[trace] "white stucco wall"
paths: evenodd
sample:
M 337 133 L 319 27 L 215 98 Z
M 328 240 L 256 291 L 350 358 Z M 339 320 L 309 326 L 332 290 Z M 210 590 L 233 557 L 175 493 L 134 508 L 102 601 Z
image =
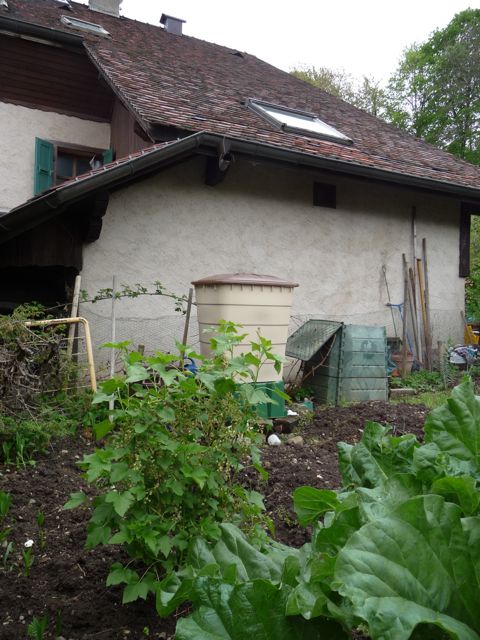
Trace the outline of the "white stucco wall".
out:
M 430 297 L 435 339 L 461 340 L 462 330 L 459 311 L 463 308 L 464 281 L 458 277 L 458 246 L 459 202 L 453 199 L 382 185 L 329 176 L 239 159 L 233 166 L 224 182 L 214 187 L 204 186 L 204 161 L 191 161 L 112 195 L 99 241 L 85 247 L 82 287 L 92 293 L 111 285 L 113 274 L 120 283 L 149 283 L 158 280 L 177 293 L 187 293 L 191 281 L 213 274 L 242 271 L 274 275 L 297 282 L 300 286 L 295 290 L 292 323 L 300 324 L 308 316 L 336 319 L 357 324 L 385 324 L 389 335 L 395 335 L 382 268 L 385 264 L 392 303 L 400 303 L 403 298 L 402 252 L 411 260 L 411 209 L 416 206 L 418 252 L 421 256 L 421 239 L 426 237 L 428 245 Z M 117 316 L 132 319 L 126 323 L 134 341 L 144 343 L 147 339 L 135 318 L 151 318 L 151 331 L 160 339 L 163 324 L 153 318 L 173 313 L 172 306 L 157 298 L 140 298 L 118 304 Z M 337 185 L 337 209 L 312 206 L 313 181 Z M 109 339 L 110 302 L 83 306 L 82 313 L 93 313 L 101 339 Z M 401 324 L 396 310 L 396 325 L 401 336 Z
M 0 211 L 9 209 L 24 202 L 34 195 L 34 171 L 35 137 L 97 148 L 108 148 L 110 144 L 110 125 L 45 111 L 0 102 Z

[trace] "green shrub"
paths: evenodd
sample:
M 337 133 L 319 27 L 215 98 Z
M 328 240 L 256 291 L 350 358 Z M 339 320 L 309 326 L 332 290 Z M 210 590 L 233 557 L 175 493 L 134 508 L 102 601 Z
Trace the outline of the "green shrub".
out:
M 418 392 L 427 392 L 439 390 L 443 390 L 445 387 L 445 383 L 444 376 L 439 371 L 429 371 L 425 369 L 409 373 L 402 378 L 398 377 L 395 377 L 390 380 L 390 386 L 393 388 L 405 387 L 414 389 Z
M 85 457 L 80 464 L 89 482 L 95 485 L 98 494 L 93 503 L 93 514 L 88 528 L 87 547 L 103 543 L 123 544 L 132 558 L 140 560 L 150 569 L 140 579 L 135 571 L 115 564 L 109 578 L 109 584 L 127 583 L 124 595 L 124 603 L 146 595 L 160 576 L 181 566 L 190 540 L 197 535 L 211 542 L 220 536 L 220 522 L 233 521 L 254 537 L 261 534 L 259 526 L 267 522 L 262 516 L 263 504 L 260 494 L 246 489 L 238 482 L 238 475 L 247 463 L 260 469 L 258 444 L 263 440 L 257 426 L 255 404 L 272 401 L 255 385 L 262 363 L 273 360 L 279 370 L 280 360 L 270 351 L 271 343 L 260 337 L 249 354 L 233 357 L 234 349 L 244 338 L 232 323 L 223 323 L 217 336 L 212 341 L 214 358 L 205 359 L 182 348 L 179 358 L 194 357 L 201 362 L 195 376 L 179 365 L 178 357 L 161 353 L 145 359 L 140 353 L 124 351 L 125 378 L 116 377 L 104 382 L 93 403 L 101 407 L 112 400 L 116 405 L 110 417 L 94 426 L 97 437 L 107 436 L 104 447 Z M 74 508 L 86 500 L 85 494 L 72 494 L 65 508 Z

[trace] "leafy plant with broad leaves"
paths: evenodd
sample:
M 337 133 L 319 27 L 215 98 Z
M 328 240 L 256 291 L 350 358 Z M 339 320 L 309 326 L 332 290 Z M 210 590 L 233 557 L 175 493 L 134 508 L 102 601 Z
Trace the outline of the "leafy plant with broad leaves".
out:
M 127 352 L 125 344 L 118 346 L 124 350 L 125 377 L 116 377 L 104 382 L 93 401 L 99 407 L 114 400 L 115 408 L 107 419 L 99 422 L 94 428 L 97 438 L 106 438 L 104 447 L 85 457 L 79 464 L 96 490 L 86 544 L 90 548 L 100 544 L 123 544 L 133 560 L 141 561 L 140 573 L 132 566 L 113 565 L 107 584 L 126 584 L 122 601 L 129 602 L 156 590 L 158 579 L 183 565 L 190 540 L 197 535 L 210 542 L 219 539 L 221 521 L 233 521 L 254 537 L 265 537 L 264 526 L 270 522 L 262 513 L 264 507 L 260 493 L 244 489 L 237 477 L 246 464 L 254 466 L 263 474 L 257 446 L 261 440 L 254 405 L 273 401 L 255 384 L 264 361 L 273 361 L 278 369 L 281 365 L 279 358 L 271 352 L 271 343 L 260 335 L 247 354 L 233 355 L 245 336 L 238 333 L 236 324 L 223 322 L 212 340 L 213 358 L 206 359 L 180 345 L 180 357 L 162 353 L 146 358 L 137 352 Z M 86 494 L 79 492 L 72 495 L 65 508 L 74 508 L 87 501 Z M 183 357 L 195 358 L 200 364 L 195 375 L 183 367 Z
M 361 441 L 355 445 L 340 444 L 340 463 L 344 486 L 339 492 L 303 486 L 294 492 L 295 509 L 302 525 L 313 525 L 312 542 L 297 550 L 266 543 L 249 557 L 256 570 L 244 571 L 245 539 L 239 530 L 227 529 L 236 545 L 219 540 L 208 557 L 189 552 L 186 568 L 157 587 L 157 611 L 166 615 L 187 599 L 195 605 L 193 615 L 177 623 L 177 637 L 183 640 L 237 639 L 241 629 L 258 638 L 349 638 L 352 627 L 366 629 L 373 640 L 437 640 L 441 639 L 480 640 L 480 501 L 478 484 L 480 473 L 480 398 L 474 396 L 473 385 L 467 380 L 455 389 L 447 404 L 432 412 L 425 424 L 425 444 L 420 444 L 413 435 L 390 437 L 388 427 L 368 422 Z M 271 636 L 264 611 L 268 606 L 272 616 Z M 223 553 L 226 545 L 230 554 Z

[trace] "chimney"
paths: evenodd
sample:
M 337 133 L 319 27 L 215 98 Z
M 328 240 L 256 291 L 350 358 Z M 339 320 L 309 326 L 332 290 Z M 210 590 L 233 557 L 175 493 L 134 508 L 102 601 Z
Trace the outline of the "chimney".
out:
M 175 17 L 164 14 L 161 15 L 160 23 L 164 25 L 164 29 L 169 33 L 176 35 L 182 35 L 182 25 L 186 21 Z
M 90 9 L 94 11 L 118 17 L 120 16 L 120 6 L 123 0 L 89 0 L 88 4 Z

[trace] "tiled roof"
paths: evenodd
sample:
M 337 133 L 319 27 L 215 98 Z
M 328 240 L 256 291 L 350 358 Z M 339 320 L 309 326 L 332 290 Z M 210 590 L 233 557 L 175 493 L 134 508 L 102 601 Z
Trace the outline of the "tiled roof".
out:
M 359 166 L 387 171 L 417 178 L 429 179 L 480 190 L 480 169 L 407 134 L 321 90 L 314 87 L 248 54 L 190 37 L 170 34 L 161 27 L 91 11 L 88 6 L 71 2 L 72 11 L 66 10 L 65 5 L 55 0 L 8 0 L 9 12 L 0 9 L 1 15 L 72 33 L 59 19 L 62 14 L 101 24 L 111 35 L 111 39 L 83 33 L 86 50 L 117 93 L 129 106 L 143 126 L 167 125 L 193 132 L 204 131 L 267 144 Z M 321 119 L 353 140 L 353 144 L 349 146 L 277 130 L 244 105 L 249 97 L 314 113 Z

